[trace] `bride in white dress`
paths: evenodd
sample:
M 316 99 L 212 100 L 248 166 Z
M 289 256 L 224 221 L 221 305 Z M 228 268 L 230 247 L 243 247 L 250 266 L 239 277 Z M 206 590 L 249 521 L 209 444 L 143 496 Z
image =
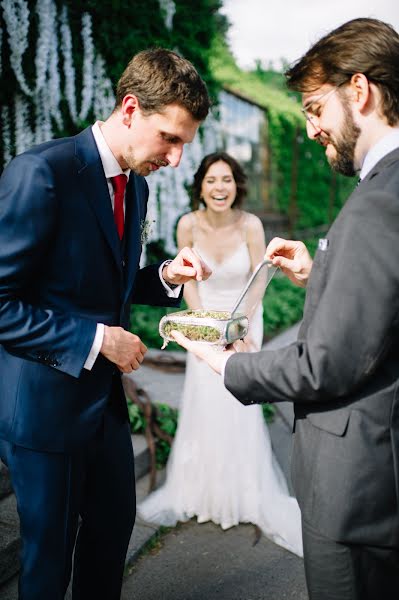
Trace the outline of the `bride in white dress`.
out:
M 179 422 L 168 464 L 166 482 L 162 487 L 148 496 L 138 507 L 138 515 L 143 520 L 169 526 L 196 516 L 199 524 L 210 520 L 226 529 L 239 523 L 251 523 L 258 526 L 272 541 L 302 557 L 301 515 L 296 499 L 290 496 L 284 476 L 272 452 L 269 434 L 260 405 L 244 406 L 227 391 L 220 376 L 192 354 L 188 352 L 185 380 L 180 409 Z M 179 221 L 177 230 L 178 246 L 192 246 L 212 269 L 211 278 L 199 284 L 192 282 L 185 285 L 184 297 L 189 307 L 223 310 L 231 310 L 255 266 L 262 261 L 265 250 L 265 242 L 262 224 L 257 217 L 240 209 L 246 190 L 246 177 L 238 163 L 226 153 L 214 153 L 204 158 L 194 178 L 193 191 L 193 209 L 202 203 L 206 208 L 184 215 Z M 263 334 L 262 305 L 258 295 L 257 303 L 245 307 L 250 320 L 249 334 L 245 341 L 248 351 L 260 350 Z

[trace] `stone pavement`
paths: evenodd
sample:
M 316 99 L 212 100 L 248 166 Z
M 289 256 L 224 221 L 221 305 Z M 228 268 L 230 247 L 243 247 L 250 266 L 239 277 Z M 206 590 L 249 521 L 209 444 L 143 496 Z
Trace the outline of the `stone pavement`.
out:
M 250 525 L 240 525 L 224 531 L 212 523 L 198 524 L 194 520 L 173 529 L 163 537 L 154 549 L 140 558 L 129 571 L 129 576 L 124 580 L 121 600 L 291 600 L 308 600 L 304 578 L 303 563 L 301 559 L 271 542 L 264 537 L 254 546 L 254 528 Z

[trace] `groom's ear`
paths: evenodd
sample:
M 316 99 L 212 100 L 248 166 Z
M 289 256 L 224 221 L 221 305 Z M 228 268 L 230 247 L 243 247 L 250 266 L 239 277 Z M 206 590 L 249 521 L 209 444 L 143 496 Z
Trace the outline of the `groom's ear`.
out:
M 127 94 L 123 99 L 121 104 L 121 108 L 122 118 L 124 125 L 130 127 L 134 121 L 136 117 L 141 111 L 139 101 L 137 97 L 133 94 Z

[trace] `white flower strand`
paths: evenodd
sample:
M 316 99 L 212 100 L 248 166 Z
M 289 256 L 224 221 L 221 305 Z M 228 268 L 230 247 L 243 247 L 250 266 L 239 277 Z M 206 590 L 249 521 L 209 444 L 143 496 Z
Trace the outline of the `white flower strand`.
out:
M 79 120 L 85 120 L 92 105 L 94 82 L 94 48 L 92 36 L 92 20 L 90 14 L 84 13 L 82 17 L 82 34 L 84 54 L 83 67 L 83 84 L 81 109 L 79 115 Z
M 173 18 L 175 14 L 176 10 L 176 6 L 174 0 L 159 0 L 160 7 L 165 14 L 164 19 L 165 25 L 168 30 L 171 31 L 173 27 Z
M 75 71 L 72 56 L 72 36 L 67 17 L 67 10 L 65 6 L 62 9 L 60 18 L 61 26 L 61 48 L 64 60 L 65 89 L 65 93 L 69 108 L 70 114 L 74 123 L 77 124 L 78 118 L 76 106 L 75 83 Z
M 53 137 L 53 130 L 51 120 L 51 113 L 48 106 L 48 99 L 47 95 L 48 93 L 46 89 L 42 89 L 36 94 L 35 103 L 36 114 L 34 143 L 38 144 L 47 141 Z
M 64 58 L 65 90 L 71 116 L 75 124 L 77 125 L 86 118 L 92 105 L 94 86 L 94 47 L 92 37 L 92 21 L 90 15 L 86 13 L 82 15 L 82 33 L 84 57 L 83 64 L 83 80 L 81 109 L 79 113 L 77 112 L 75 82 L 75 68 L 73 63 L 72 48 L 72 36 L 67 17 L 66 7 L 63 7 L 61 15 L 62 50 Z
M 12 157 L 11 146 L 11 141 L 10 118 L 10 111 L 7 106 L 3 106 L 1 110 L 2 128 L 3 153 L 4 167 L 8 164 Z
M 36 44 L 35 64 L 36 68 L 36 82 L 34 103 L 36 116 L 35 121 L 35 128 L 34 143 L 41 143 L 46 141 L 52 137 L 53 131 L 51 120 L 51 116 L 54 111 L 57 114 L 58 105 L 60 100 L 60 93 L 56 93 L 54 98 L 48 94 L 49 80 L 51 76 L 52 46 L 55 37 L 55 54 L 57 51 L 57 10 L 53 0 L 38 0 L 36 7 L 36 11 L 38 15 L 38 36 Z
M 27 148 L 31 146 L 34 142 L 34 137 L 29 122 L 29 107 L 26 100 L 18 93 L 15 98 L 15 145 L 16 155 L 22 152 Z
M 61 9 L 60 24 L 62 44 L 59 44 L 57 25 L 57 7 L 54 0 L 37 0 L 36 9 L 38 17 L 38 32 L 35 57 L 36 80 L 32 91 L 25 79 L 22 67 L 22 58 L 28 46 L 29 20 L 28 4 L 26 0 L 1 0 L 0 5 L 3 9 L 10 45 L 10 63 L 23 94 L 29 96 L 29 100 L 21 97 L 14 98 L 16 115 L 14 120 L 15 132 L 10 131 L 9 122 L 6 126 L 3 119 L 3 160 L 5 164 L 11 159 L 13 140 L 16 153 L 21 152 L 33 143 L 40 143 L 53 137 L 53 120 L 60 130 L 63 126 L 63 120 L 60 108 L 61 94 L 61 83 L 59 57 L 63 55 L 63 69 L 65 76 L 65 94 L 72 119 L 76 125 L 87 118 L 90 108 L 94 109 L 96 118 L 106 118 L 114 108 L 115 100 L 111 81 L 106 75 L 105 63 L 100 54 L 96 53 L 94 48 L 91 17 L 86 12 L 82 17 L 83 58 L 81 108 L 78 115 L 75 85 L 75 71 L 72 55 L 72 37 L 65 6 Z M 33 132 L 28 120 L 33 113 L 35 117 L 35 126 Z M 3 107 L 2 115 L 9 120 L 10 116 L 9 108 Z M 2 39 L 0 30 L 0 53 Z M 27 108 L 32 102 L 33 110 Z M 23 113 L 17 114 L 21 109 Z
M 63 125 L 63 120 L 60 108 L 61 94 L 61 88 L 59 68 L 58 45 L 58 40 L 56 27 L 55 26 L 50 42 L 50 53 L 48 74 L 47 89 L 50 114 L 55 121 L 59 129 L 61 129 Z
M 36 7 L 36 11 L 38 16 L 38 28 L 39 34 L 37 39 L 35 56 L 36 78 L 36 92 L 40 92 L 46 84 L 46 77 L 49 64 L 50 44 L 56 25 L 56 9 L 53 0 L 38 0 Z
M 107 77 L 106 78 L 105 64 L 104 60 L 99 53 L 96 57 L 94 67 L 94 79 L 93 86 L 94 84 L 93 106 L 96 119 L 102 120 L 108 117 L 114 109 L 115 101 L 111 80 Z
M 25 0 L 2 0 L 1 5 L 3 8 L 3 15 L 6 25 L 8 34 L 8 38 L 11 50 L 10 61 L 13 70 L 17 80 L 23 92 L 28 96 L 32 95 L 32 91 L 29 87 L 24 75 L 22 65 L 22 58 L 28 46 L 29 18 L 29 13 L 28 2 Z

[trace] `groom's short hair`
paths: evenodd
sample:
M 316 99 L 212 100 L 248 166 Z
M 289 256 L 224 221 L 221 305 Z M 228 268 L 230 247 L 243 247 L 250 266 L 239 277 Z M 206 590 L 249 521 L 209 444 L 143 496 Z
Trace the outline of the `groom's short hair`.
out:
M 194 120 L 201 121 L 205 119 L 210 107 L 210 101 L 206 86 L 192 63 L 170 50 L 162 48 L 151 48 L 138 53 L 131 60 L 119 80 L 117 87 L 115 111 L 120 107 L 123 99 L 128 93 L 137 96 L 141 110 L 146 114 L 160 112 L 168 105 L 174 103 L 180 105 L 190 113 Z
M 367 79 L 378 87 L 381 95 L 381 111 L 390 126 L 395 126 L 399 119 L 399 35 L 392 26 L 377 19 L 365 18 L 358 18 L 345 23 L 323 37 L 310 48 L 306 54 L 290 67 L 285 73 L 288 87 L 294 90 L 302 92 L 312 92 L 326 83 L 337 86 L 349 81 L 354 73 L 363 73 Z

